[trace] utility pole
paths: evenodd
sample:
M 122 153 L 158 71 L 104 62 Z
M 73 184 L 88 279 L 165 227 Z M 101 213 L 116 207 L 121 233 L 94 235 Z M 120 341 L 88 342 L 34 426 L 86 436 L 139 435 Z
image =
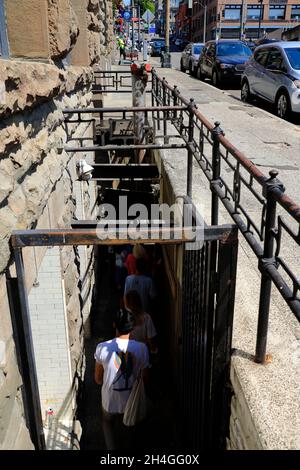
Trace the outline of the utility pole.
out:
M 189 41 L 192 42 L 192 18 L 193 8 L 193 4 L 192 0 L 189 0 L 188 3 L 188 13 L 189 31 Z
M 242 0 L 241 12 L 240 19 L 240 39 L 244 39 L 245 37 L 245 27 L 246 23 L 247 7 L 247 0 Z M 245 16 L 245 12 L 246 10 L 246 14 Z
M 260 5 L 259 23 L 258 30 L 258 39 L 260 39 L 261 21 L 262 21 L 263 4 L 262 6 L 263 0 L 258 0 Z
M 206 39 L 206 32 L 207 16 L 207 0 L 205 0 L 204 9 L 204 18 L 203 22 L 204 20 L 203 31 L 203 42 L 205 45 Z
M 134 23 L 133 19 L 134 15 L 134 0 L 131 0 L 131 8 L 132 14 L 131 18 L 132 26 L 132 40 L 131 51 L 133 54 L 134 42 Z M 132 56 L 133 58 L 133 55 Z
M 140 4 L 138 4 L 138 46 L 140 49 L 140 44 L 141 40 L 140 35 Z
M 164 68 L 171 68 L 171 60 L 170 51 L 169 40 L 170 20 L 170 0 L 165 0 L 166 15 L 165 18 L 165 50 L 161 55 L 161 66 Z

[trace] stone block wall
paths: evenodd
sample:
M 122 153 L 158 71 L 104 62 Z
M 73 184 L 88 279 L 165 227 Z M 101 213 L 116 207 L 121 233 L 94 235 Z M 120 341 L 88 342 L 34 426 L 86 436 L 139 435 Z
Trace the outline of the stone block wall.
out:
M 92 106 L 92 66 L 102 61 L 109 63 L 109 47 L 104 47 L 104 42 L 109 44 L 108 21 L 109 1 L 67 0 L 34 0 L 19 2 L 4 0 L 8 45 L 10 58 L 0 61 L 0 307 L 0 449 L 33 449 L 26 420 L 22 394 L 22 379 L 18 367 L 18 351 L 15 344 L 5 277 L 15 275 L 14 261 L 10 245 L 10 237 L 13 229 L 47 228 L 69 228 L 73 218 L 94 218 L 96 189 L 92 183 L 76 181 L 76 161 L 82 157 L 91 162 L 94 156 L 90 154 L 70 154 L 64 150 L 67 140 L 67 131 L 73 139 L 72 145 L 80 144 L 76 137 L 91 139 L 93 130 L 89 123 L 73 124 L 66 127 L 62 110 L 66 108 L 79 108 Z M 64 349 L 69 359 L 60 365 L 70 370 L 72 412 L 76 413 L 76 392 L 80 388 L 85 368 L 83 349 L 84 333 L 88 334 L 88 319 L 93 272 L 92 249 L 64 247 L 51 253 L 56 253 L 55 280 L 61 288 L 58 313 L 65 312 L 66 323 Z M 23 252 L 27 290 L 31 300 L 33 324 L 41 326 L 44 320 L 35 307 L 37 288 L 40 299 L 51 292 L 47 288 L 36 284 L 46 273 L 50 282 L 50 275 L 49 250 L 45 248 L 25 248 Z M 34 348 L 44 348 L 45 343 L 40 333 L 42 329 L 35 329 Z M 55 359 L 55 352 L 53 347 L 48 360 Z M 38 374 L 44 366 L 37 363 Z M 56 327 L 62 326 L 61 315 Z M 50 307 L 53 321 L 56 314 Z M 42 306 L 47 306 L 48 296 Z M 24 27 L 27 35 L 24 41 Z
M 229 437 L 227 441 L 227 446 L 228 450 L 263 450 L 265 447 L 265 443 L 263 437 L 259 435 L 253 416 L 249 408 L 248 401 L 239 379 L 239 375 L 234 363 L 231 368 L 231 383 L 234 394 L 231 401 L 230 430 Z

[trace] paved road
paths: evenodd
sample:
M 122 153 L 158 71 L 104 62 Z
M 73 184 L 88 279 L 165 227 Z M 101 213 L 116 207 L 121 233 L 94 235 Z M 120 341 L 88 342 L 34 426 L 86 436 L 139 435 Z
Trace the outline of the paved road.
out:
M 224 86 L 223 89 L 231 96 L 238 100 L 240 100 L 240 89 L 239 84 L 234 85 L 233 87 L 231 83 L 228 87 Z M 177 70 L 180 70 L 180 64 L 181 52 L 175 52 L 171 54 L 172 58 L 172 67 Z M 272 106 L 269 104 L 259 100 L 254 103 L 256 106 L 270 113 L 271 114 L 273 114 Z M 289 121 L 300 127 L 300 117 L 293 116 Z M 206 79 L 206 83 L 211 84 L 210 80 Z

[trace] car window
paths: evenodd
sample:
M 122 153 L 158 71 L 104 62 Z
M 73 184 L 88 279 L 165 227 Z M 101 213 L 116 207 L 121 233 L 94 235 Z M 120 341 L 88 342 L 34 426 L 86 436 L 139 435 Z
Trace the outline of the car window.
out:
M 203 49 L 203 46 L 197 45 L 198 46 L 194 46 L 193 50 L 193 54 L 198 55 L 200 54 L 202 49 Z
M 300 47 L 296 47 L 298 48 L 286 48 L 284 49 L 289 61 L 292 68 L 297 69 L 295 70 L 300 70 Z
M 217 47 L 217 55 L 220 56 L 250 56 L 253 54 L 252 53 L 251 49 L 247 46 L 241 43 L 234 43 L 227 42 L 223 43 L 219 43 Z
M 268 56 L 266 64 L 266 67 L 270 69 L 276 69 L 280 70 L 284 69 L 284 61 L 283 57 L 281 53 L 278 49 L 271 49 L 271 50 Z
M 207 52 L 209 52 L 213 54 L 215 53 L 215 43 L 211 43 L 207 48 Z
M 254 57 L 255 61 L 261 65 L 261 66 L 265 66 L 266 61 L 268 56 L 269 50 L 267 49 L 260 49 L 254 53 Z

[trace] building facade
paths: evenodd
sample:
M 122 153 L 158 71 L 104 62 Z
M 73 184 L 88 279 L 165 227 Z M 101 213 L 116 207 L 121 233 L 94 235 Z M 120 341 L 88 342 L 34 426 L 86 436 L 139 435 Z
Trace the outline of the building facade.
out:
M 165 32 L 165 16 L 166 18 L 165 11 L 165 0 L 155 0 L 155 15 L 156 31 L 159 35 L 164 36 Z M 180 0 L 170 0 L 170 34 L 174 34 L 176 29 L 176 22 L 175 18 L 178 11 Z
M 175 31 L 176 37 L 184 39 L 188 39 L 189 35 L 191 20 L 191 18 L 189 18 L 188 11 L 188 0 L 181 0 L 178 7 L 175 17 Z
M 71 135 L 75 145 L 93 140 L 93 130 L 90 122 L 65 125 L 63 109 L 92 106 L 93 67 L 109 68 L 112 48 L 112 3 L 107 0 L 5 0 L 0 2 L 1 57 L 0 62 L 0 301 L 0 450 L 25 450 L 34 448 L 32 423 L 28 418 L 28 395 L 24 383 L 29 373 L 23 367 L 24 347 L 17 342 L 18 332 L 13 320 L 18 314 L 9 289 L 10 280 L 16 276 L 15 262 L 10 242 L 13 229 L 36 229 L 70 228 L 73 220 L 95 218 L 97 190 L 93 182 L 77 181 L 76 163 L 80 157 L 92 163 L 94 154 L 72 154 L 65 151 L 67 140 Z M 58 248 L 23 248 L 23 255 L 35 365 L 45 440 L 47 449 L 62 448 L 74 448 L 70 436 L 80 438 L 80 424 L 77 420 L 77 396 L 82 384 L 85 369 L 84 348 L 84 336 L 89 334 L 89 318 L 93 280 L 93 255 L 91 247 L 64 247 Z
M 206 0 L 206 40 L 218 38 L 237 38 L 244 37 L 250 39 L 254 39 L 264 36 L 277 29 L 287 30 L 295 26 L 300 23 L 300 0 L 262 0 L 262 2 L 257 1 L 243 0 L 238 1 L 234 0 Z M 192 37 L 193 41 L 203 41 L 204 37 L 205 0 L 193 1 L 192 25 Z

